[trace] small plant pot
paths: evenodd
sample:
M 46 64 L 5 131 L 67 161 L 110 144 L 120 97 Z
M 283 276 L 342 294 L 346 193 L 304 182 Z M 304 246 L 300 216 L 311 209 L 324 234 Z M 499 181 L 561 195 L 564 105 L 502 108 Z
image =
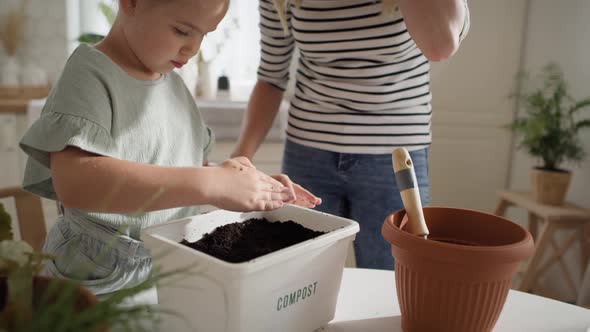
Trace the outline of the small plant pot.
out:
M 532 193 L 533 197 L 538 203 L 550 205 L 562 205 L 570 184 L 571 176 L 571 172 L 567 171 L 555 171 L 533 168 L 530 173 Z
M 424 207 L 424 214 L 430 233 L 427 240 L 413 235 L 401 229 L 400 225 L 405 214 L 405 210 L 400 210 L 387 217 L 382 228 L 382 235 L 390 243 L 395 262 L 396 289 L 402 316 L 402 327 L 405 332 L 418 331 L 451 331 L 456 332 L 491 331 L 501 312 L 514 274 L 520 262 L 530 257 L 534 249 L 531 234 L 520 226 L 506 219 L 497 216 L 470 210 L 440 207 Z
M 45 303 L 54 303 L 60 294 L 59 290 L 63 290 L 64 287 L 75 287 L 76 297 L 74 305 L 74 312 L 81 312 L 88 308 L 97 304 L 98 300 L 96 296 L 92 292 L 85 288 L 78 286 L 74 286 L 63 280 L 49 278 L 44 276 L 33 276 L 33 306 L 34 310 Z M 0 277 L 0 312 L 4 311 L 6 306 L 7 286 L 7 282 L 5 277 Z M 96 332 L 107 332 L 111 330 L 107 327 L 103 327 L 92 331 Z M 50 296 L 47 296 L 46 291 L 56 292 Z

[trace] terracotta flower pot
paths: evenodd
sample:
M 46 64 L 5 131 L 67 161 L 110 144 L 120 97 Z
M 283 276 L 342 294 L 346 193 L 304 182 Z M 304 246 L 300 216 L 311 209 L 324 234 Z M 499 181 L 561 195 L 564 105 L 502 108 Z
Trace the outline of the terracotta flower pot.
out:
M 528 231 L 513 222 L 497 216 L 470 210 L 440 207 L 424 207 L 424 214 L 430 233 L 428 241 L 406 232 L 399 228 L 405 214 L 405 210 L 400 210 L 387 217 L 382 228 L 382 235 L 391 245 L 395 263 L 396 288 L 402 316 L 402 327 L 404 331 L 451 331 L 456 332 L 491 331 L 499 317 L 514 275 L 520 262 L 530 257 L 534 250 L 532 237 Z M 435 238 L 470 244 L 464 245 L 434 241 Z
M 49 288 L 52 282 L 57 282 L 59 287 L 64 287 L 67 285 L 67 281 L 53 279 L 42 276 L 35 276 L 33 279 L 33 306 L 43 305 L 40 303 L 46 292 Z M 75 311 L 80 312 L 98 303 L 97 297 L 89 290 L 79 286 L 75 286 L 76 288 L 77 296 L 75 304 Z M 0 277 L 0 312 L 4 311 L 6 304 L 7 288 L 6 277 Z M 108 332 L 111 330 L 107 327 L 103 327 L 93 331 L 97 332 Z M 46 300 L 48 301 L 54 301 L 55 294 L 54 296 Z

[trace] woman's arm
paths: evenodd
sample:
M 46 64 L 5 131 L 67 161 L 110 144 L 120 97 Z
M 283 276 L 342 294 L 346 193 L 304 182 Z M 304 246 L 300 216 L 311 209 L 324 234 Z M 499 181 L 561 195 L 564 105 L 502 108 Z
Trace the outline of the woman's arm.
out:
M 60 200 L 65 207 L 97 212 L 120 213 L 131 213 L 158 210 L 176 207 L 209 204 L 225 209 L 239 211 L 263 210 L 274 209 L 293 199 L 293 192 L 269 176 L 255 169 L 246 158 L 235 158 L 224 162 L 218 167 L 163 167 L 133 162 L 92 154 L 70 146 L 63 151 L 51 153 L 51 169 L 53 185 Z
M 279 109 L 283 94 L 283 91 L 264 81 L 258 80 L 252 92 L 242 124 L 241 130 L 237 145 L 231 155 L 232 157 L 243 156 L 251 159 L 268 133 Z
M 295 47 L 295 42 L 290 30 L 290 11 L 283 6 L 275 7 L 275 1 L 267 0 L 258 0 L 260 17 L 260 41 L 261 49 L 258 70 L 258 80 L 252 92 L 242 124 L 241 132 L 236 147 L 230 156 L 244 156 L 248 158 L 252 158 L 267 134 L 279 109 L 283 94 L 283 90 L 286 89 L 289 79 L 289 72 L 291 60 Z M 281 25 L 282 20 L 286 26 Z
M 460 35 L 465 23 L 466 13 L 466 9 L 465 0 L 399 0 L 398 4 L 409 32 L 412 38 L 425 56 L 431 61 L 441 61 L 450 57 L 457 51 L 460 41 Z
M 240 136 L 232 157 L 244 156 L 251 159 L 264 139 L 275 118 L 282 99 L 283 91 L 266 82 L 259 80 L 256 85 L 251 96 L 244 119 Z M 312 208 L 321 203 L 321 199 L 290 180 L 285 174 L 271 176 L 280 182 L 285 186 L 291 189 L 294 195 L 291 203 L 305 207 Z

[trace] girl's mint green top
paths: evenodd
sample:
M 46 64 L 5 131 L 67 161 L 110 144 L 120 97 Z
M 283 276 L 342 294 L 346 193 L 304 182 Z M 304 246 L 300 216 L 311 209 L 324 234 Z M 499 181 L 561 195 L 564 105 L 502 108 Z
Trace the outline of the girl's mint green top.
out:
M 58 200 L 52 182 L 49 161 L 49 154 L 71 146 L 96 154 L 124 160 L 161 166 L 202 167 L 203 161 L 214 142 L 213 133 L 204 123 L 194 100 L 180 77 L 174 71 L 154 81 L 143 81 L 132 78 L 100 51 L 83 43 L 71 54 L 60 77 L 51 91 L 40 117 L 26 133 L 19 145 L 29 157 L 27 163 L 23 185 L 25 189 L 44 197 Z M 130 233 L 136 236 L 141 228 L 155 224 L 196 214 L 199 207 L 182 207 L 158 211 L 128 215 L 95 213 L 72 209 L 65 210 L 63 217 L 91 221 L 113 227 L 130 226 Z M 96 201 L 108 203 L 108 197 L 96 197 Z

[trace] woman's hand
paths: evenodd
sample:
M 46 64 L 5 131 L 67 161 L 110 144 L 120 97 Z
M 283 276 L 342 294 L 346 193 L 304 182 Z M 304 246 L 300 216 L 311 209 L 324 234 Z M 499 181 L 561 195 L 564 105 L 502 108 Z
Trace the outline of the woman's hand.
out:
M 236 157 L 225 161 L 216 168 L 214 178 L 209 186 L 209 193 L 213 205 L 226 210 L 239 211 L 271 210 L 279 208 L 283 206 L 285 202 L 289 202 L 295 199 L 292 188 L 285 185 L 260 171 L 256 169 L 248 159 L 244 157 Z
M 287 175 L 283 174 L 273 175 L 272 178 L 276 179 L 283 185 L 291 189 L 295 199 L 287 202 L 297 205 L 308 208 L 313 208 L 317 205 L 321 204 L 321 199 L 317 197 L 310 192 L 299 185 L 291 181 Z

